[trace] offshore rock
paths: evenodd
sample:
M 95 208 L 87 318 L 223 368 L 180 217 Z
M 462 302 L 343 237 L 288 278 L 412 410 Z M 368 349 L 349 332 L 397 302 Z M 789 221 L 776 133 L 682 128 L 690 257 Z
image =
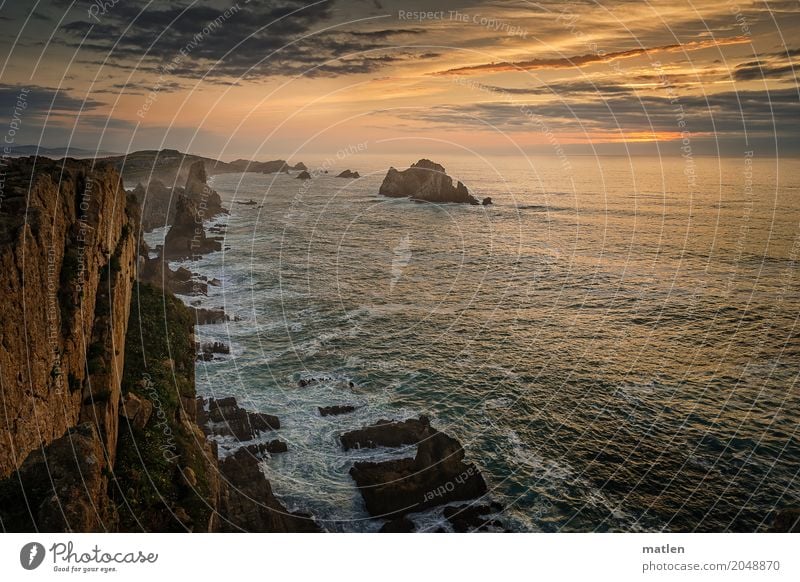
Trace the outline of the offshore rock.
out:
M 335 177 L 342 178 L 355 179 L 360 178 L 360 174 L 356 171 L 355 172 L 348 169 L 343 171 Z
M 398 447 L 406 445 L 415 445 L 436 431 L 430 425 L 430 420 L 426 416 L 422 416 L 418 419 L 410 419 L 403 421 L 397 421 L 379 420 L 373 425 L 345 433 L 340 438 L 345 450 L 365 448 L 388 447 Z
M 321 416 L 331 416 L 344 414 L 349 413 L 355 411 L 356 407 L 352 405 L 332 405 L 334 406 L 322 407 L 318 407 Z
M 371 516 L 396 517 L 457 500 L 469 500 L 484 495 L 487 490 L 486 482 L 477 467 L 473 464 L 464 462 L 465 451 L 457 440 L 431 427 L 426 418 L 402 423 L 383 423 L 369 427 L 356 437 L 351 432 L 343 436 L 343 442 L 363 444 L 370 446 L 400 446 L 418 438 L 416 457 L 379 462 L 356 462 L 349 472 L 361 493 Z
M 394 168 L 390 168 L 379 190 L 379 195 L 397 198 L 405 197 L 417 201 L 440 203 L 465 203 L 478 206 L 479 202 L 460 181 L 453 187 L 453 179 L 445 173 L 444 167 L 427 159 L 422 159 L 406 170 L 399 171 Z

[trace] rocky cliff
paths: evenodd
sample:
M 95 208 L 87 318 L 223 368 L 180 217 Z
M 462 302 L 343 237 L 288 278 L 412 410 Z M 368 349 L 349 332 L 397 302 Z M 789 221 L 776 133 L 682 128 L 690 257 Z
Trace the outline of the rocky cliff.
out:
M 290 513 L 274 496 L 260 465 L 260 455 L 287 450 L 281 441 L 246 447 L 221 461 L 210 435 L 236 420 L 223 417 L 213 427 L 201 425 L 195 389 L 195 313 L 166 290 L 136 281 L 137 267 L 134 233 L 139 232 L 139 210 L 135 196 L 126 196 L 114 167 L 89 161 L 18 158 L 7 167 L 0 216 L 0 277 L 7 316 L 0 321 L 0 393 L 4 414 L 0 429 L 0 531 L 319 531 L 311 516 Z M 250 441 L 258 430 L 273 430 L 281 424 L 272 416 L 242 411 L 234 402 L 225 409 L 245 423 L 249 432 L 238 436 Z M 197 170 L 186 186 L 194 196 L 205 186 L 205 174 Z
M 31 452 L 56 440 L 81 422 L 95 423 L 104 454 L 113 462 L 116 447 L 117 415 L 131 287 L 134 274 L 133 208 L 128 202 L 116 171 L 107 165 L 94 165 L 89 161 L 68 160 L 63 164 L 40 158 L 21 158 L 10 166 L 6 181 L 6 198 L 0 211 L 0 272 L 6 317 L 0 319 L 0 384 L 4 417 L 0 427 L 0 478 L 19 466 Z
M 170 186 L 182 185 L 187 179 L 194 163 L 201 162 L 207 174 L 212 175 L 239 172 L 251 172 L 264 173 L 287 172 L 291 169 L 299 171 L 308 169 L 302 162 L 291 165 L 284 160 L 275 160 L 262 162 L 240 159 L 230 162 L 185 153 L 171 149 L 161 150 L 142 150 L 125 155 L 104 157 L 98 160 L 112 164 L 120 173 L 127 184 L 141 183 L 146 184 L 156 180 Z

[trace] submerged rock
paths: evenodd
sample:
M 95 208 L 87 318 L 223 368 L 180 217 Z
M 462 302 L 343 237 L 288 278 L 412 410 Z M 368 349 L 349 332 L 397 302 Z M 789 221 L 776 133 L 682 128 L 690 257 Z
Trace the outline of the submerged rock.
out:
M 423 158 L 404 171 L 399 171 L 394 168 L 390 168 L 379 190 L 379 194 L 388 197 L 406 197 L 416 201 L 443 203 L 463 203 L 478 205 L 479 201 L 469 193 L 468 189 L 460 181 L 453 187 L 453 179 L 446 174 L 444 167 L 429 160 Z
M 352 405 L 332 405 L 334 406 L 322 407 L 317 407 L 322 417 L 327 416 L 339 415 L 349 413 L 355 411 L 356 407 Z

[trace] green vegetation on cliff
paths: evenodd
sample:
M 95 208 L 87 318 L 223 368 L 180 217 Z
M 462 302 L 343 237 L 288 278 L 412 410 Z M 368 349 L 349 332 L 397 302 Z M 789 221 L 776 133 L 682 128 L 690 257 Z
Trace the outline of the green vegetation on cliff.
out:
M 211 519 L 214 485 L 208 481 L 215 479 L 204 436 L 194 423 L 194 319 L 190 310 L 171 294 L 148 284 L 139 284 L 134 293 L 126 342 L 126 356 L 122 385 L 123 399 L 131 398 L 131 394 L 152 404 L 152 412 L 144 426 L 121 417 L 117 456 L 111 495 L 117 505 L 121 531 L 165 531 L 206 530 Z

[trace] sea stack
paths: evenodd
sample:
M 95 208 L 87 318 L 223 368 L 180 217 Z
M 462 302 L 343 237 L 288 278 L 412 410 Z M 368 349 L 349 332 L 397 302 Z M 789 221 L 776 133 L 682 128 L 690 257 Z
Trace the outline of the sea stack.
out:
M 394 168 L 390 168 L 379 190 L 379 195 L 398 198 L 406 197 L 416 201 L 443 203 L 465 203 L 473 205 L 481 204 L 460 181 L 453 185 L 453 179 L 445 173 L 444 167 L 427 159 L 422 159 L 404 171 L 399 171 Z
M 221 214 L 226 214 L 227 212 L 222 206 L 221 198 L 217 192 L 207 185 L 207 175 L 204 162 L 201 159 L 193 163 L 190 167 L 184 192 L 185 196 L 191 200 L 198 209 L 203 219 L 208 219 Z
M 343 178 L 354 179 L 360 178 L 360 174 L 356 171 L 351 171 L 350 169 L 346 169 L 336 176 L 339 178 Z
M 181 195 L 178 199 L 174 224 L 172 225 L 165 238 L 162 256 L 167 259 L 174 260 L 190 259 L 206 253 L 221 250 L 221 242 L 207 237 L 203 225 L 203 217 L 199 212 L 194 202 L 186 196 Z
M 311 176 L 308 171 L 304 170 L 298 174 L 296 178 L 297 179 L 306 180 L 311 179 Z

